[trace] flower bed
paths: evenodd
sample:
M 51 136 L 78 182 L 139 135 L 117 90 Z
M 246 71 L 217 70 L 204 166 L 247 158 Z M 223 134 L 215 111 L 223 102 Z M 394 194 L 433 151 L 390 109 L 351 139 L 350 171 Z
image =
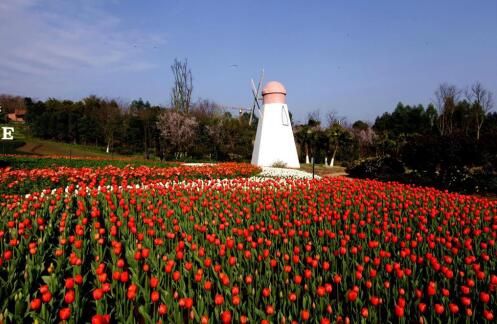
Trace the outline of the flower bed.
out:
M 163 168 L 142 166 L 138 167 L 129 166 L 122 168 L 111 166 L 92 168 L 76 168 L 62 167 L 50 168 L 22 169 L 0 168 L 0 192 L 23 194 L 41 190 L 68 186 L 72 184 L 85 184 L 90 187 L 109 185 L 147 184 L 156 182 L 171 181 L 181 181 L 185 179 L 204 179 L 246 177 L 257 174 L 260 169 L 249 164 L 227 163 L 220 163 L 211 165 L 193 166 L 181 166 Z
M 0 207 L 0 313 L 7 322 L 38 321 L 52 323 L 60 320 L 95 321 L 99 323 L 132 321 L 151 322 L 256 322 L 308 321 L 324 323 L 349 320 L 355 323 L 364 318 L 371 322 L 418 321 L 431 322 L 492 321 L 497 307 L 497 246 L 497 203 L 489 200 L 396 184 L 338 178 L 308 179 L 269 179 L 264 181 L 239 178 L 216 180 L 185 179 L 181 182 L 164 182 L 150 175 L 158 170 L 128 171 L 125 181 L 111 181 L 99 186 L 99 178 L 89 171 L 66 187 L 27 195 L 4 195 Z M 143 178 L 143 183 L 131 185 L 129 179 Z

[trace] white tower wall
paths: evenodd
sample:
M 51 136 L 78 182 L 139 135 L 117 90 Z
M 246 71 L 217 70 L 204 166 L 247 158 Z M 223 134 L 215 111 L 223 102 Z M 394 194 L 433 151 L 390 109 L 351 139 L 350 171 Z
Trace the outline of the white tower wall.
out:
M 287 167 L 294 168 L 300 168 L 299 162 L 287 105 L 283 103 L 268 103 L 263 105 L 260 119 L 259 119 L 251 164 L 259 166 L 271 166 L 277 162 L 281 162 L 285 163 Z

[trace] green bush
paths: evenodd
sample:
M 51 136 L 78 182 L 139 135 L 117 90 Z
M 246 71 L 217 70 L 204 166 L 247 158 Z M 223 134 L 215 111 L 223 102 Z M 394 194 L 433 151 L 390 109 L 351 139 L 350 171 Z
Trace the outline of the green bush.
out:
M 405 173 L 405 169 L 403 164 L 400 160 L 387 156 L 385 157 L 370 158 L 368 159 L 359 161 L 346 168 L 347 173 L 352 177 L 361 178 L 368 178 L 373 179 L 390 180 L 393 176 L 397 177 Z

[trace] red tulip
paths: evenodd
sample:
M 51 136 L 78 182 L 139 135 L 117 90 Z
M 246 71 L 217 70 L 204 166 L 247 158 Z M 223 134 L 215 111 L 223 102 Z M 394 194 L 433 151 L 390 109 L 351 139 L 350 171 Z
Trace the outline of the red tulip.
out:
M 459 312 L 459 306 L 458 308 L 457 304 L 451 303 L 449 305 L 449 309 L 451 313 L 456 314 Z
M 97 314 L 92 317 L 92 324 L 106 324 L 110 323 L 110 315 L 101 315 Z
M 30 303 L 30 308 L 35 311 L 39 310 L 41 306 L 41 300 L 38 298 L 33 299 Z
M 357 299 L 358 295 L 358 293 L 357 292 L 353 290 L 349 290 L 347 293 L 347 297 L 348 301 L 353 302 Z
M 483 311 L 483 315 L 486 320 L 491 321 L 494 319 L 494 316 L 492 312 L 486 309 L 484 310 Z
M 218 305 L 222 305 L 224 303 L 224 299 L 223 295 L 217 294 L 216 293 L 214 300 L 215 304 Z
M 490 301 L 490 295 L 488 293 L 484 292 L 480 292 L 479 296 L 480 300 L 481 301 L 486 304 Z
M 460 298 L 461 302 L 462 305 L 468 307 L 471 303 L 471 299 L 467 297 L 464 297 L 464 296 Z
M 232 313 L 228 310 L 221 312 L 221 322 L 224 324 L 226 324 L 231 323 L 232 318 L 231 314 Z
M 396 305 L 395 308 L 395 315 L 400 318 L 403 317 L 404 317 L 404 308 L 400 306 Z
M 434 305 L 435 312 L 440 315 L 444 313 L 445 309 L 443 305 L 437 303 L 437 304 Z
M 130 300 L 134 300 L 136 298 L 137 290 L 138 287 L 134 284 L 133 284 L 129 286 L 127 290 L 127 298 Z
M 167 306 L 164 304 L 160 304 L 158 309 L 159 315 L 163 316 L 164 315 L 167 313 Z
M 103 298 L 104 293 L 102 289 L 98 288 L 93 291 L 93 296 L 94 300 L 99 300 Z
M 193 305 L 193 299 L 191 298 L 184 298 L 182 299 L 183 303 L 183 307 L 187 309 L 191 309 Z M 180 301 L 180 307 L 181 305 L 181 299 Z
M 75 284 L 75 282 L 74 278 L 69 278 L 65 279 L 65 288 L 68 289 L 73 289 Z
M 44 303 L 49 303 L 52 298 L 52 294 L 48 291 L 44 293 L 43 293 L 41 298 Z
M 71 312 L 70 308 L 63 308 L 59 310 L 59 317 L 61 320 L 65 320 L 69 319 L 71 315 Z
M 310 317 L 310 313 L 309 311 L 304 309 L 304 310 L 301 311 L 301 317 L 302 321 L 307 321 Z
M 150 280 L 150 286 L 153 290 L 154 289 L 158 286 L 159 282 L 159 279 L 157 277 L 153 277 L 153 275 Z
M 74 302 L 75 298 L 75 294 L 74 290 L 70 289 L 72 290 L 67 290 L 65 294 L 64 299 L 65 303 L 70 304 Z
M 76 284 L 81 285 L 83 283 L 83 279 L 82 275 L 78 274 L 74 277 L 74 280 Z
M 317 288 L 316 292 L 319 297 L 321 297 L 325 296 L 326 292 L 326 291 L 325 287 L 321 286 L 317 287 Z
M 427 289 L 427 295 L 430 296 L 434 296 L 436 293 L 436 284 L 432 281 L 430 281 L 430 282 Z
M 120 275 L 120 281 L 123 283 L 125 283 L 129 281 L 129 273 L 127 271 L 123 271 Z

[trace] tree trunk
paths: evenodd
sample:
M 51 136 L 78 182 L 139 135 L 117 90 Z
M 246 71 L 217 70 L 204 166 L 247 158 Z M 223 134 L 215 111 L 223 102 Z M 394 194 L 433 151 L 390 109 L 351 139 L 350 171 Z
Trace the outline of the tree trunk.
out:
M 333 167 L 334 165 L 335 157 L 338 150 L 338 146 L 335 146 L 335 149 L 334 149 L 332 157 L 330 163 L 330 167 Z
M 477 142 L 479 142 L 480 136 L 480 132 L 484 121 L 482 118 L 482 120 L 478 122 L 477 126 L 477 130 L 476 137 Z
M 145 124 L 144 131 L 144 155 L 145 159 L 149 159 L 148 142 L 148 126 L 149 125 Z

